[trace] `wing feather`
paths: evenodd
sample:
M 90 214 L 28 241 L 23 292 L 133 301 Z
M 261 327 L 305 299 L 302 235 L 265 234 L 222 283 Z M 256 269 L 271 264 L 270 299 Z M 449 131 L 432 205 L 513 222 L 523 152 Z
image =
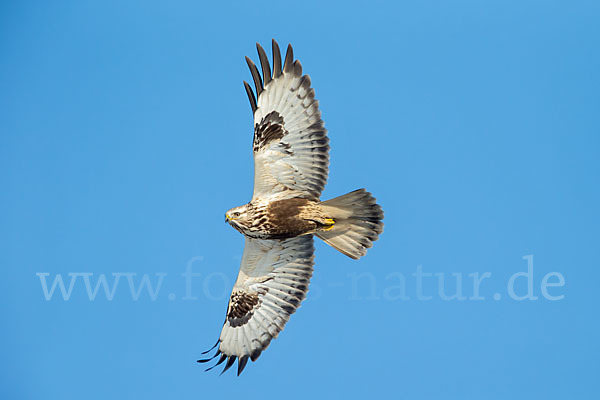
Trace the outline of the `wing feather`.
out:
M 293 62 L 293 49 L 291 45 L 289 43 L 286 52 L 286 54 L 284 64 L 284 72 L 291 72 L 291 70 Z
M 266 54 L 264 50 L 260 45 L 259 43 L 256 43 L 263 74 L 264 86 L 268 85 L 268 84 L 271 80 L 271 71 L 270 66 L 267 55 Z
M 244 86 L 248 97 L 250 102 L 253 113 L 255 112 L 257 108 L 256 101 L 254 94 L 249 84 L 245 81 L 243 81 Z
M 282 68 L 281 55 L 279 47 L 277 42 L 273 39 L 272 42 L 273 64 L 273 79 L 275 79 L 281 76 L 282 72 Z
M 248 66 L 251 72 L 255 86 L 257 95 L 258 98 L 260 96 L 263 89 L 263 86 L 261 77 L 256 66 L 252 60 L 248 57 L 245 57 Z

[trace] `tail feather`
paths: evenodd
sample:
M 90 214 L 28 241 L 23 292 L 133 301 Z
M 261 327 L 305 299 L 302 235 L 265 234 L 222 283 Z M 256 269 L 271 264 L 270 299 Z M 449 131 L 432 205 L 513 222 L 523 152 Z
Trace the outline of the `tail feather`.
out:
M 344 254 L 354 259 L 358 259 L 366 254 L 367 249 L 372 247 L 373 243 L 383 231 L 383 212 L 373 196 L 363 188 L 324 202 L 320 204 L 322 211 L 330 218 L 336 222 L 331 229 L 314 233 L 325 242 Z

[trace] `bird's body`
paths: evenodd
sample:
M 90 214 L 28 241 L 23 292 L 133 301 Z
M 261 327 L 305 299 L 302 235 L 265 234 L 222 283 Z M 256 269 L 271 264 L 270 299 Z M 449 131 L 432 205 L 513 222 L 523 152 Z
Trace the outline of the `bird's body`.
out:
M 255 239 L 285 239 L 307 234 L 312 234 L 322 230 L 331 229 L 335 222 L 324 213 L 320 206 L 320 202 L 308 200 L 303 198 L 291 198 L 271 201 L 259 201 L 249 203 L 245 206 L 236 208 L 227 213 L 226 220 L 236 229 L 247 237 Z M 246 211 L 235 211 L 244 209 Z M 232 216 L 239 213 L 237 217 Z
M 214 367 L 226 361 L 224 372 L 238 359 L 238 376 L 245 367 L 249 359 L 255 361 L 282 329 L 305 297 L 313 270 L 314 258 L 313 235 L 318 237 L 342 253 L 354 259 L 364 256 L 383 229 L 383 212 L 369 192 L 360 189 L 326 201 L 319 200 L 328 177 L 329 141 L 308 75 L 303 75 L 301 63 L 293 58 L 292 46 L 288 46 L 283 64 L 277 43 L 273 41 L 273 70 L 263 49 L 257 44 L 262 72 L 262 77 L 254 63 L 247 57 L 256 90 L 256 98 L 249 84 L 244 84 L 254 116 L 254 192 L 250 203 L 229 210 L 226 214 L 226 221 L 246 237 L 240 271 L 230 298 L 225 320 L 214 357 L 198 361 L 205 362 L 221 356 Z

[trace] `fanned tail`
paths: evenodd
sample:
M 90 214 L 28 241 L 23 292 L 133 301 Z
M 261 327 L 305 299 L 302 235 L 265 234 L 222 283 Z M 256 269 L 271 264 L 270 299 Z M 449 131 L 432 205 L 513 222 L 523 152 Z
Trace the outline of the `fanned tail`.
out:
M 383 212 L 373 196 L 363 188 L 354 191 L 327 201 L 320 203 L 321 208 L 326 215 L 335 221 L 331 229 L 314 233 L 328 244 L 344 254 L 354 259 L 358 259 L 366 254 L 368 248 L 372 247 L 373 243 L 383 231 Z

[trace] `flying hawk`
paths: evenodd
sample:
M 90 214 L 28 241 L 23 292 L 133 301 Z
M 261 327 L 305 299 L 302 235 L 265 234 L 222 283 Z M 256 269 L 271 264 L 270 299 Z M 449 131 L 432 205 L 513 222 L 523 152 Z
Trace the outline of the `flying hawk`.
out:
M 208 370 L 226 361 L 222 374 L 238 360 L 238 375 L 243 371 L 249 359 L 255 361 L 279 333 L 305 297 L 313 270 L 314 258 L 313 234 L 352 259 L 363 257 L 383 230 L 383 211 L 370 193 L 363 188 L 324 202 L 319 199 L 328 177 L 329 143 L 309 76 L 302 74 L 302 66 L 298 60 L 294 60 L 292 48 L 289 44 L 283 64 L 277 42 L 272 40 L 273 70 L 262 47 L 256 43 L 262 71 L 262 78 L 256 65 L 246 56 L 255 86 L 256 96 L 248 83 L 244 83 L 254 117 L 254 192 L 250 203 L 229 210 L 224 217 L 227 222 L 246 237 L 240 271 L 230 298 L 223 328 L 216 344 L 203 355 L 218 347 L 213 357 L 197 361 L 206 363 L 220 355 L 217 363 Z

